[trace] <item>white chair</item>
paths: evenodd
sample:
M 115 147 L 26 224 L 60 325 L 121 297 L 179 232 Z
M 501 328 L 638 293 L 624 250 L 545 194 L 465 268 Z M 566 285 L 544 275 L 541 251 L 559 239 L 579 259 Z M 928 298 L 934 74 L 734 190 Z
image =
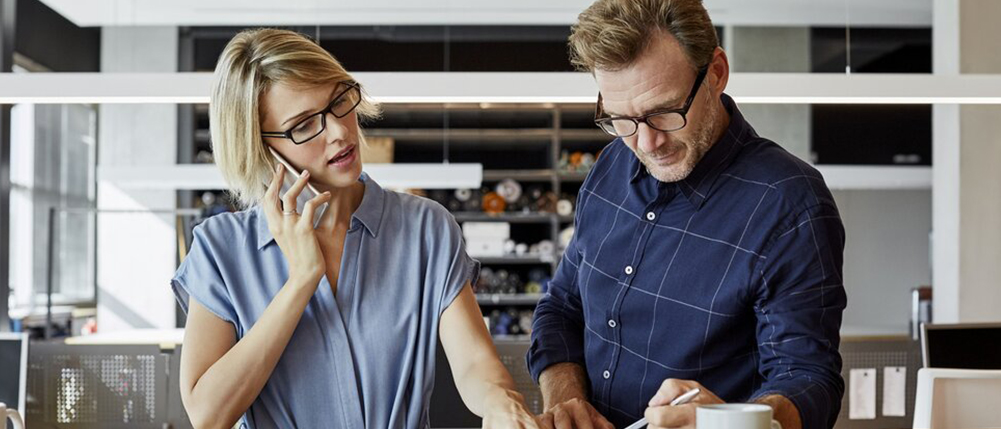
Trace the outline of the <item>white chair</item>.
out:
M 915 405 L 913 429 L 962 428 L 966 429 L 1001 428 L 1001 370 L 978 370 L 923 368 L 919 370 Z

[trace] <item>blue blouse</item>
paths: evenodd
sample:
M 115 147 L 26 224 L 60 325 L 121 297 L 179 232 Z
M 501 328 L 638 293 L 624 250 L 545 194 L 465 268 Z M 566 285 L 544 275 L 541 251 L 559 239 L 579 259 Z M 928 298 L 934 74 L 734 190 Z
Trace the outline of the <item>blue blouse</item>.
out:
M 428 408 L 434 381 L 435 359 L 440 316 L 468 282 L 475 283 L 480 264 L 466 254 L 460 228 L 447 210 L 431 200 L 384 190 L 364 173 L 360 180 L 366 185 L 363 200 L 354 214 L 345 240 L 336 296 L 324 276 L 265 387 L 243 417 L 247 428 L 429 428 Z M 195 228 L 192 247 L 172 280 L 173 293 L 186 313 L 191 298 L 234 326 L 238 340 L 248 332 L 289 277 L 286 261 L 270 232 L 260 206 L 248 210 L 214 216 Z

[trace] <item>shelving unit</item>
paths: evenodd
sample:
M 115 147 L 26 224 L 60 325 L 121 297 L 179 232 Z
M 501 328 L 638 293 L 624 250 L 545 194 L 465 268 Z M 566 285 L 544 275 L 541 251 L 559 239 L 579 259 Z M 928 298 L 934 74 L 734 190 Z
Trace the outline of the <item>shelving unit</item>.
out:
M 588 152 L 596 155 L 612 139 L 593 126 L 593 105 L 576 103 L 501 104 L 445 103 L 437 104 L 383 103 L 384 115 L 382 119 L 365 125 L 366 136 L 392 138 L 394 163 L 459 163 L 478 162 L 483 164 L 483 189 L 493 190 L 498 182 L 508 179 L 517 180 L 524 189 L 540 187 L 560 197 L 567 196 L 575 197 L 587 175 L 585 171 L 565 171 L 559 167 L 563 150 Z M 930 166 L 857 166 L 819 165 L 819 169 L 832 189 L 931 189 L 932 174 Z M 505 222 L 511 225 L 512 239 L 529 245 L 546 239 L 558 244 L 561 230 L 574 224 L 574 214 L 538 213 L 515 211 L 491 214 L 465 208 L 452 212 L 457 222 Z M 516 294 L 478 293 L 477 300 L 486 316 L 492 320 L 504 319 L 517 325 L 537 303 L 542 294 L 525 294 L 521 288 L 515 288 Z M 551 255 L 528 254 L 478 258 L 485 269 L 516 275 L 521 279 L 528 279 L 533 270 L 543 270 L 548 278 L 554 274 L 562 255 L 558 251 Z M 191 129 L 192 155 L 209 148 L 207 110 L 200 106 L 189 109 L 193 116 Z M 215 169 L 213 165 L 178 165 L 198 174 L 178 176 L 191 178 Z M 99 172 L 103 178 L 127 179 L 125 172 Z M 189 191 L 187 207 L 199 207 L 198 195 Z M 495 331 L 499 338 L 523 338 L 524 332 L 517 329 L 514 336 Z
M 517 180 L 526 192 L 533 187 L 553 192 L 556 197 L 575 196 L 587 172 L 560 170 L 560 157 L 563 150 L 587 152 L 596 155 L 611 139 L 592 125 L 593 104 L 518 104 L 484 105 L 478 103 L 436 104 L 383 103 L 383 118 L 364 125 L 366 136 L 392 138 L 394 163 L 456 163 L 479 162 L 483 164 L 483 190 L 493 190 L 498 182 L 508 179 Z M 508 211 L 492 214 L 464 209 L 452 212 L 457 222 L 505 222 L 511 225 L 512 239 L 529 245 L 548 239 L 557 245 L 555 254 L 528 254 L 477 258 L 484 268 L 498 272 L 503 271 L 524 280 L 514 294 L 478 293 L 477 298 L 486 316 L 496 318 L 502 312 L 517 322 L 526 310 L 531 312 L 542 293 L 522 293 L 532 271 L 542 270 L 548 280 L 554 273 L 561 255 L 558 248 L 560 230 L 573 224 L 573 216 L 546 212 Z M 177 168 L 200 172 L 200 176 L 212 176 L 213 164 L 193 164 L 198 153 L 211 151 L 207 111 L 203 104 L 187 108 L 192 129 L 188 131 L 191 143 L 190 158 Z M 200 192 L 187 192 L 183 206 L 200 207 Z M 129 172 L 103 171 L 104 179 L 125 179 Z M 524 331 L 514 335 L 498 334 L 506 338 L 523 338 Z M 212 188 L 202 192 L 222 192 Z

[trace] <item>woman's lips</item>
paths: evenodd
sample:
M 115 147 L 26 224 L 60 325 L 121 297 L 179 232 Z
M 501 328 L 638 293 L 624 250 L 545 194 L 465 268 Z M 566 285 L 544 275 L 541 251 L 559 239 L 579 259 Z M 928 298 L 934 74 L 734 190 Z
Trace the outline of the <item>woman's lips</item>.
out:
M 352 164 L 356 157 L 357 149 L 356 145 L 342 151 L 336 156 L 329 161 L 328 160 L 328 164 L 338 168 L 342 168 Z

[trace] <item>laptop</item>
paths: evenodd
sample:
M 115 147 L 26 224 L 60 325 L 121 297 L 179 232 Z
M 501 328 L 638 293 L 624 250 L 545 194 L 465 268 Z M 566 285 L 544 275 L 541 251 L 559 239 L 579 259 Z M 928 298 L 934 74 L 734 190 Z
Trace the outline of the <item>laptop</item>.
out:
M 985 323 L 983 324 L 923 324 L 921 330 L 922 363 L 924 368 L 939 368 L 993 370 L 1001 370 L 1001 323 Z
M 26 399 L 28 353 L 29 338 L 26 333 L 0 333 L 0 402 L 5 403 L 8 409 L 15 407 L 22 417 L 26 414 L 25 404 Z M 9 422 L 1 427 L 11 427 Z

